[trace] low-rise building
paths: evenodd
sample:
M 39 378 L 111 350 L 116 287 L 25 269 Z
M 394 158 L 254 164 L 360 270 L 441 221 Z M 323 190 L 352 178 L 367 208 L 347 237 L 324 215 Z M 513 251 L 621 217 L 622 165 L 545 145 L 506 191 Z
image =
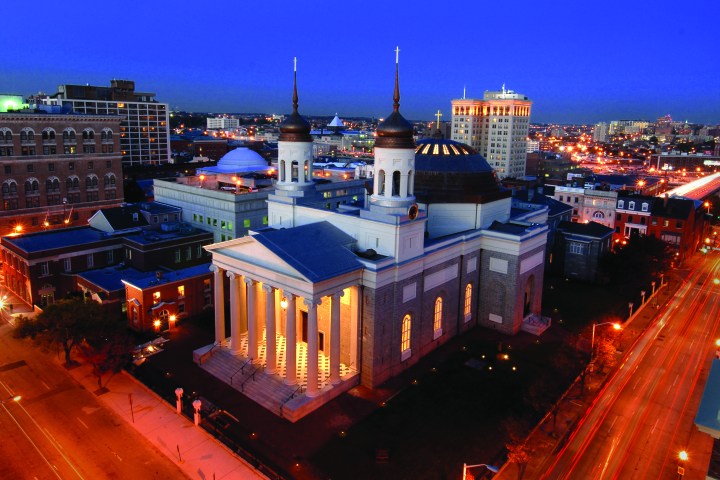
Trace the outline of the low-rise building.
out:
M 123 199 L 122 157 L 120 151 L 120 117 L 107 115 L 89 115 L 18 112 L 0 114 L 0 183 L 2 187 L 2 208 L 0 212 L 0 234 L 40 231 L 52 228 L 82 225 L 99 209 L 119 205 Z

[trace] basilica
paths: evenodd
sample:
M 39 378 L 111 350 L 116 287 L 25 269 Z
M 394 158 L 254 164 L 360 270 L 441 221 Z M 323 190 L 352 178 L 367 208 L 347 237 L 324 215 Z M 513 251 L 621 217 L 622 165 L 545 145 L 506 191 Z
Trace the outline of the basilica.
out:
M 282 123 L 278 147 L 278 177 L 274 192 L 268 196 L 268 226 L 243 237 L 206 246 L 212 257 L 215 291 L 215 342 L 194 352 L 194 358 L 201 366 L 278 415 L 296 421 L 359 383 L 374 389 L 450 339 L 476 327 L 494 329 L 506 334 L 515 334 L 540 312 L 547 227 L 543 222 L 512 220 L 510 191 L 500 187 L 492 169 L 483 157 L 466 145 L 437 136 L 415 141 L 411 124 L 401 115 L 397 61 L 392 112 L 377 128 L 372 189 L 361 206 L 333 202 L 332 194 L 317 191 L 313 171 L 313 143 L 309 125 L 298 112 L 297 80 L 294 85 L 292 114 Z

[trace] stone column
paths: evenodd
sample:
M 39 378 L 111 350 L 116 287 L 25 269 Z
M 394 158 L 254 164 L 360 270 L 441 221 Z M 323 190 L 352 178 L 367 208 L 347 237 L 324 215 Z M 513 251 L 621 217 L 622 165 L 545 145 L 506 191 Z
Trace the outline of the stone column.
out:
M 404 198 L 408 197 L 408 174 L 406 173 L 401 173 L 400 179 L 399 196 L 403 198 Z
M 265 316 L 266 338 L 266 373 L 271 374 L 275 374 L 277 362 L 276 349 L 276 332 L 275 313 L 274 290 L 272 286 L 264 284 L 262 288 L 265 293 Z
M 258 351 L 256 313 L 255 282 L 251 279 L 245 276 L 244 280 L 247 290 L 246 294 L 247 300 L 247 314 L 248 336 L 248 358 L 254 362 L 258 360 Z
M 297 383 L 297 363 L 296 359 L 297 353 L 296 308 L 296 297 L 291 293 L 283 291 L 283 295 L 287 298 L 286 323 L 286 351 L 285 355 L 286 367 L 286 377 L 285 382 L 289 385 L 293 385 Z
M 214 302 L 215 324 L 215 342 L 220 342 L 225 340 L 226 336 L 225 337 L 224 300 L 224 290 L 223 275 L 224 269 L 212 264 L 211 269 L 214 273 Z
M 335 385 L 339 384 L 341 380 L 340 377 L 340 306 L 341 298 L 345 293 L 341 291 L 332 295 L 331 308 L 330 349 L 330 379 L 332 384 Z
M 321 304 L 321 300 L 305 299 L 304 302 L 308 309 L 308 331 L 307 354 L 307 388 L 306 393 L 308 397 L 313 397 L 317 396 L 319 392 L 318 379 L 318 333 L 317 310 L 317 306 Z
M 384 196 L 391 199 L 393 190 L 392 185 L 393 187 L 393 181 L 394 173 L 395 172 L 391 171 L 388 173 L 386 170 L 385 175 L 385 192 Z
M 239 354 L 241 350 L 240 341 L 240 330 L 239 311 L 241 307 L 238 296 L 239 280 L 238 276 L 234 273 L 229 271 L 226 272 L 229 279 L 231 322 L 231 350 L 233 354 Z

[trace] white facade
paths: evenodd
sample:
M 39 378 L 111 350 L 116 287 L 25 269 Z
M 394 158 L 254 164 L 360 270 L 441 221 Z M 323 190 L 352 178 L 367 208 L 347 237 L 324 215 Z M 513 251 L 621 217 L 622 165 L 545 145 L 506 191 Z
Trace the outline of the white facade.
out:
M 478 150 L 495 170 L 499 178 L 512 177 L 517 178 L 525 175 L 527 155 L 527 140 L 532 102 L 526 96 L 504 88 L 500 91 L 486 91 L 482 100 L 476 99 L 452 99 L 452 140 L 463 142 Z
M 239 126 L 239 120 L 235 118 L 221 117 L 215 118 L 207 118 L 207 129 L 219 130 L 232 129 L 237 129 Z
M 608 137 L 608 124 L 604 122 L 600 122 L 595 125 L 593 133 L 593 140 L 596 142 L 606 142 Z

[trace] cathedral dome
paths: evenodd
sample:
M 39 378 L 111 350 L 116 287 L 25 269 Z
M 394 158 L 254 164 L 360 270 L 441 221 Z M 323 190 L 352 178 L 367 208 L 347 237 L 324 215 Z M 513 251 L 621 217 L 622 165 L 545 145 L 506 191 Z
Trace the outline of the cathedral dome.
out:
M 377 138 L 375 142 L 375 147 L 386 148 L 414 148 L 415 144 L 413 138 L 413 126 L 402 116 L 398 110 L 394 110 L 387 119 L 380 123 L 377 129 Z
M 218 162 L 216 169 L 220 172 L 234 172 L 232 173 L 265 170 L 268 168 L 268 163 L 263 157 L 256 152 L 248 148 L 243 147 L 239 147 L 225 154 Z
M 308 122 L 295 110 L 294 110 L 292 114 L 287 117 L 280 125 L 280 132 L 279 141 L 301 141 L 312 142 L 312 138 L 310 135 L 311 128 Z
M 295 71 L 294 75 L 293 96 L 293 112 L 280 124 L 279 129 L 280 130 L 279 141 L 298 142 L 312 142 L 313 140 L 310 134 L 311 128 L 309 124 L 298 112 L 297 75 Z
M 511 196 L 511 191 L 501 187 L 494 171 L 482 155 L 466 144 L 438 137 L 419 139 L 416 146 L 415 164 L 416 171 L 414 192 L 419 202 L 427 204 L 436 203 L 484 203 Z

